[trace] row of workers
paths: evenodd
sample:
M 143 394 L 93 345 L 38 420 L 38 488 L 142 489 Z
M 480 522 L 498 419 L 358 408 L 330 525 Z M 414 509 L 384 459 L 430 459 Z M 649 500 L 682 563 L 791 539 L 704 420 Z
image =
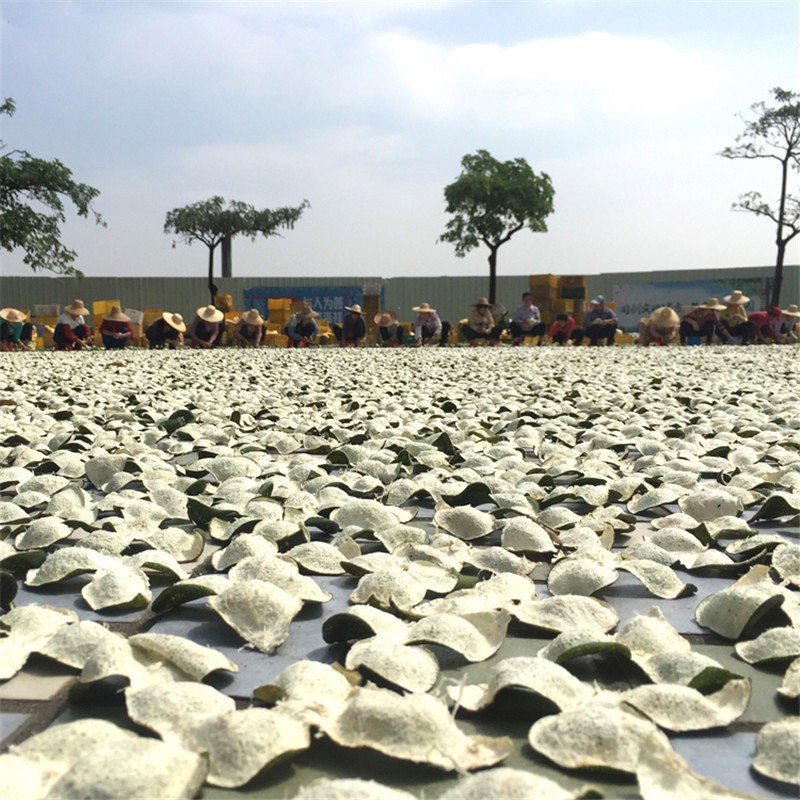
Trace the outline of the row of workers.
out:
M 724 298 L 724 305 L 713 298 L 688 310 L 681 319 L 671 307 L 656 308 L 647 318 L 641 319 L 636 336 L 638 343 L 646 346 L 652 344 L 666 345 L 678 339 L 685 345 L 690 338 L 703 338 L 711 345 L 715 334 L 722 343 L 739 341 L 744 345 L 756 341 L 794 342 L 798 341 L 796 332 L 800 311 L 795 303 L 784 310 L 777 307 L 765 311 L 747 312 L 745 307 L 751 300 L 738 290 Z M 481 298 L 473 305 L 471 313 L 461 326 L 461 332 L 472 347 L 481 338 L 497 346 L 504 331 L 509 330 L 513 345 L 519 345 L 527 338 L 538 338 L 539 346 L 547 341 L 562 345 L 569 343 L 580 345 L 586 338 L 590 345 L 614 344 L 618 326 L 617 317 L 600 294 L 592 300 L 579 328 L 572 316 L 562 313 L 548 326 L 543 320 L 530 292 L 522 294 L 522 302 L 508 321 L 491 306 L 486 298 Z M 412 310 L 419 315 L 413 324 L 416 343 L 421 344 L 437 340 L 442 345 L 447 343 L 451 325 L 440 320 L 435 310 L 424 303 Z M 360 306 L 348 307 L 341 334 L 337 331 L 337 337 L 344 346 L 365 344 L 367 332 Z M 380 343 L 397 346 L 402 343 L 403 330 L 392 311 L 375 316 Z
M 800 312 L 797 305 L 748 313 L 745 308 L 750 299 L 737 289 L 719 303 L 714 297 L 689 309 L 681 319 L 673 309 L 662 306 L 640 321 L 637 337 L 640 344 L 668 344 L 678 338 L 683 345 L 692 337 L 711 343 L 716 335 L 720 342 L 793 342 Z M 496 346 L 505 330 L 510 332 L 513 345 L 520 345 L 526 337 L 537 338 L 540 345 L 549 340 L 555 343 L 580 345 L 586 338 L 590 345 L 614 344 L 618 321 L 601 294 L 593 299 L 580 327 L 570 315 L 560 313 L 549 327 L 543 321 L 530 292 L 524 292 L 520 305 L 509 320 L 483 297 L 473 304 L 471 313 L 461 326 L 461 332 L 472 347 L 481 338 Z M 221 344 L 224 313 L 210 305 L 199 308 L 189 328 L 179 313 L 165 312 L 146 329 L 145 334 L 151 348 L 183 346 L 185 333 L 192 348 L 211 348 Z M 93 346 L 92 333 L 84 318 L 90 313 L 80 299 L 65 307 L 54 328 L 53 339 L 56 349 L 69 350 Z M 441 319 L 436 309 L 424 302 L 412 309 L 416 316 L 412 325 L 416 345 L 448 343 L 452 327 L 450 323 Z M 33 330 L 24 313 L 12 308 L 0 309 L 0 349 L 32 349 Z M 289 346 L 306 347 L 318 342 L 317 312 L 305 305 L 292 315 L 284 330 Z M 107 349 L 125 347 L 134 334 L 130 318 L 115 305 L 102 319 L 98 331 Z M 347 312 L 341 324 L 334 324 L 331 330 L 341 346 L 364 346 L 367 340 L 367 326 L 360 304 L 344 307 Z M 264 339 L 265 322 L 257 310 L 252 308 L 237 321 L 232 334 L 234 344 L 245 347 L 259 347 Z M 387 311 L 375 315 L 378 342 L 389 347 L 403 344 L 404 330 L 393 312 Z

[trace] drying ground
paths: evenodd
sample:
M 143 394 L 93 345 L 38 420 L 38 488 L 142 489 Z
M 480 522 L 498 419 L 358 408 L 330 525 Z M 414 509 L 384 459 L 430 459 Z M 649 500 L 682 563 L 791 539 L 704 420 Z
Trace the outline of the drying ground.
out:
M 579 797 L 587 785 L 612 798 L 796 797 L 800 679 L 800 374 L 797 347 L 499 348 L 42 353 L 4 355 L 0 383 L 0 574 L 6 614 L 0 618 L 0 793 L 4 798 L 57 796 L 202 797 Z

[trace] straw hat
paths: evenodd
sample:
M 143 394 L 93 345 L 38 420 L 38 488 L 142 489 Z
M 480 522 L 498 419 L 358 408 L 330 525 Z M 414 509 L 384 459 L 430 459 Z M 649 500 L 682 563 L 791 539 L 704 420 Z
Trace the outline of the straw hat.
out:
M 677 327 L 680 323 L 678 315 L 672 308 L 666 307 L 659 307 L 652 312 L 650 316 L 650 322 L 659 328 L 670 328 Z
M 396 314 L 392 311 L 387 311 L 376 314 L 373 319 L 375 324 L 381 327 L 389 326 L 396 321 Z
M 360 304 L 355 304 L 349 307 L 345 305 L 345 310 L 361 315 L 363 312 Z
M 715 297 L 709 297 L 705 302 L 696 307 L 705 309 L 719 311 L 724 310 L 725 306 L 719 303 L 718 299 Z
M 484 306 L 488 307 L 491 305 L 486 297 L 481 297 L 477 302 L 473 304 L 473 307 L 478 308 L 476 307 Z
M 783 315 L 788 316 L 796 317 L 800 317 L 800 310 L 797 304 L 790 304 L 787 309 L 782 310 Z M 4 312 L 0 312 L 0 316 L 2 316 Z
M 22 312 L 16 309 L 8 307 L 9 308 L 0 309 L 0 318 L 8 322 L 13 324 L 24 321 L 26 319 L 26 315 Z
M 414 307 L 413 306 L 411 310 L 415 313 L 436 313 L 436 309 L 431 307 L 427 302 L 423 302 L 418 306 Z
M 186 325 L 180 313 L 163 312 L 161 316 L 164 321 L 171 327 L 180 333 L 184 333 L 186 330 Z
M 605 304 L 605 297 L 602 295 L 598 295 L 590 301 L 591 306 L 592 305 L 601 305 Z
M 130 317 L 123 313 L 119 306 L 112 306 L 111 311 L 103 317 L 104 320 L 113 321 L 128 322 L 130 321 Z
M 71 315 L 78 316 L 87 315 L 91 313 L 88 308 L 85 307 L 82 300 L 76 298 L 71 304 L 64 307 L 65 312 Z
M 215 308 L 213 305 L 208 305 L 197 309 L 197 316 L 203 320 L 210 323 L 219 323 L 224 317 L 224 313 Z
M 749 303 L 750 298 L 746 296 L 739 290 L 735 290 L 729 295 L 723 298 L 723 302 L 729 305 L 743 305 Z
M 253 308 L 241 317 L 241 320 L 246 324 L 252 326 L 263 326 L 263 319 L 260 315 L 257 309 Z
M 305 303 L 297 313 L 298 318 L 301 320 L 310 320 L 315 318 L 319 316 L 319 314 L 311 308 L 312 307 Z

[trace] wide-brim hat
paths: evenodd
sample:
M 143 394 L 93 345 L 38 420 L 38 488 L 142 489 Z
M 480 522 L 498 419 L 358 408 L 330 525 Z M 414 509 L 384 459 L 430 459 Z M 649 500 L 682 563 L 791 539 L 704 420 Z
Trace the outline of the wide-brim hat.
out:
M 749 303 L 750 298 L 746 296 L 739 290 L 734 290 L 731 294 L 723 298 L 723 302 L 730 305 L 743 305 Z
M 345 306 L 345 310 L 351 312 L 356 313 L 360 315 L 363 314 L 362 308 L 361 308 L 360 304 L 355 304 L 351 306 Z
M 605 297 L 602 295 L 598 295 L 590 301 L 590 304 L 595 305 L 601 305 L 605 304 Z
M 473 307 L 478 308 L 476 307 L 484 306 L 488 307 L 491 305 L 486 297 L 480 297 L 477 302 L 473 304 Z
M 297 313 L 298 318 L 304 320 L 310 320 L 315 318 L 320 315 L 308 305 L 304 305 Z
M 412 311 L 415 313 L 436 313 L 436 309 L 431 307 L 427 302 L 423 302 L 418 306 L 412 307 Z
M 103 317 L 104 320 L 111 321 L 130 322 L 130 317 L 123 313 L 119 306 L 112 306 L 111 311 Z
M 263 319 L 259 313 L 257 309 L 252 309 L 241 317 L 242 320 L 245 324 L 253 326 L 259 326 L 263 325 Z
M 719 303 L 718 299 L 715 297 L 709 297 L 704 303 L 697 306 L 700 308 L 711 310 L 719 311 L 724 310 L 725 306 Z
M 84 305 L 83 301 L 79 299 L 75 299 L 71 304 L 64 307 L 65 312 L 71 315 L 78 316 L 87 315 L 91 313 L 88 308 Z
M 800 317 L 800 309 L 797 304 L 790 304 L 788 308 L 782 310 L 782 314 L 786 316 Z M 2 315 L 1 311 L 0 315 Z
M 198 308 L 196 313 L 198 317 L 209 323 L 219 323 L 224 317 L 224 313 L 216 308 L 212 305 L 208 305 L 203 307 Z
M 677 314 L 672 308 L 666 307 L 659 307 L 652 312 L 650 316 L 651 323 L 660 328 L 669 328 L 676 327 L 680 324 L 680 320 Z
M 24 321 L 26 318 L 26 314 L 19 310 L 14 308 L 9 307 L 7 308 L 0 309 L 0 318 L 13 324 Z
M 388 326 L 396 321 L 396 314 L 392 311 L 386 311 L 376 314 L 373 318 L 374 323 L 379 326 Z
M 164 321 L 171 327 L 180 333 L 184 333 L 186 330 L 186 325 L 181 314 L 168 312 L 163 312 L 161 316 Z

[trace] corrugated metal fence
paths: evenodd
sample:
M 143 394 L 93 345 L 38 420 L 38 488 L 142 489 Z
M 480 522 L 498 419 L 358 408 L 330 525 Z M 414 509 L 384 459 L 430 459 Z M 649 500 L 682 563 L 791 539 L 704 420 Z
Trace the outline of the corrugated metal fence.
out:
M 0 305 L 32 310 L 38 304 L 57 304 L 62 306 L 79 297 L 90 307 L 93 301 L 120 299 L 124 307 L 140 309 L 157 308 L 179 312 L 190 320 L 196 309 L 210 302 L 206 281 L 202 278 L 170 278 L 87 277 L 83 279 L 34 276 L 0 276 Z M 442 318 L 454 322 L 468 315 L 471 305 L 480 297 L 488 294 L 488 276 L 399 277 L 377 280 L 373 277 L 296 278 L 258 277 L 216 278 L 220 293 L 231 293 L 236 309 L 243 309 L 244 290 L 255 287 L 346 286 L 383 285 L 384 309 L 395 311 L 401 320 L 410 320 L 413 316 L 411 308 L 424 300 L 438 309 Z M 635 283 L 644 285 L 702 279 L 721 281 L 735 289 L 738 282 L 758 280 L 767 291 L 773 272 L 773 267 L 741 267 L 728 269 L 691 270 L 629 273 L 607 273 L 586 276 L 589 297 L 602 292 L 609 300 L 614 299 L 614 285 Z M 497 300 L 511 310 L 518 306 L 521 293 L 528 288 L 528 275 L 497 277 Z M 800 302 L 800 265 L 785 266 L 782 306 Z

